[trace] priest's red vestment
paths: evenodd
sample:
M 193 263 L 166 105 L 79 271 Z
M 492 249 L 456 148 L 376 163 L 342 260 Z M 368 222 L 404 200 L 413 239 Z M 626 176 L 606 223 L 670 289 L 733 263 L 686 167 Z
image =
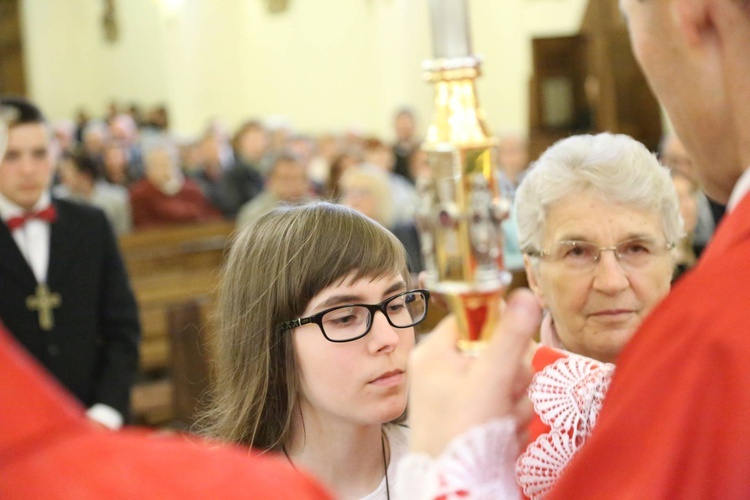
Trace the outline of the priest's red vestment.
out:
M 705 499 L 710 498 L 750 498 L 750 197 L 749 193 L 732 212 L 726 215 L 698 265 L 681 279 L 669 295 L 646 320 L 618 359 L 617 368 L 596 427 L 548 497 L 552 499 L 623 498 Z
M 45 499 L 64 498 L 87 499 L 119 498 L 200 499 L 326 499 L 331 498 L 319 485 L 280 459 L 252 454 L 240 448 L 211 446 L 204 442 L 182 437 L 166 437 L 133 429 L 116 432 L 101 429 L 86 418 L 82 407 L 22 349 L 0 323 L 0 498 L 16 499 L 24 498 Z

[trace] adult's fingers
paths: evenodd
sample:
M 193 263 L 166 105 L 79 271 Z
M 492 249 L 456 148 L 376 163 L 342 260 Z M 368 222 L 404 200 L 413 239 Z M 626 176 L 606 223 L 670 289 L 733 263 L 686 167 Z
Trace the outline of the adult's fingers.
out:
M 506 362 L 514 365 L 524 358 L 528 351 L 532 337 L 538 330 L 541 319 L 541 311 L 533 294 L 530 290 L 522 288 L 515 291 L 511 294 L 493 336 L 488 343 L 484 358 L 493 363 Z
M 456 321 L 455 316 L 451 314 L 445 318 L 435 327 L 431 333 L 425 335 L 411 355 L 411 364 L 419 369 L 420 366 L 425 365 L 430 366 L 437 362 L 440 363 L 459 363 L 463 365 L 462 357 L 457 351 L 458 327 Z
M 452 313 L 441 320 L 435 328 L 429 333 L 423 336 L 419 344 L 420 350 L 444 349 L 446 345 L 451 345 L 455 347 L 457 340 L 457 335 L 458 329 L 455 316 Z

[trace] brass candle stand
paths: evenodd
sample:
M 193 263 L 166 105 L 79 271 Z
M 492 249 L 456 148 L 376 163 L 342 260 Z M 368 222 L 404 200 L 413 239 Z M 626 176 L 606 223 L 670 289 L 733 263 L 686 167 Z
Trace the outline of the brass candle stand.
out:
M 463 0 L 435 0 L 433 4 L 434 35 L 437 58 L 424 64 L 425 79 L 434 86 L 433 117 L 422 148 L 426 153 L 431 175 L 418 186 L 420 201 L 417 218 L 426 270 L 426 286 L 444 296 L 457 319 L 461 334 L 458 347 L 469 354 L 478 351 L 490 336 L 499 317 L 500 304 L 511 275 L 504 269 L 502 223 L 509 213 L 509 202 L 500 196 L 496 157 L 496 140 L 488 131 L 483 112 L 478 103 L 475 81 L 480 74 L 480 61 L 477 57 L 461 53 L 469 51 L 468 35 L 453 25 L 447 32 L 457 43 L 445 39 L 438 28 L 447 18 L 438 11 L 448 3 L 454 20 L 456 5 L 460 8 Z M 457 22 L 465 21 L 465 14 Z

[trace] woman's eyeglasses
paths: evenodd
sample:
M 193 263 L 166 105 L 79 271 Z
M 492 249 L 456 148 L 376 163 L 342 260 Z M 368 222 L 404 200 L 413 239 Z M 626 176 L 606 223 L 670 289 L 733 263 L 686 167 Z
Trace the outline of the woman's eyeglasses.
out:
M 603 251 L 613 251 L 617 259 L 624 268 L 635 269 L 646 267 L 666 252 L 674 248 L 674 244 L 661 239 L 651 238 L 638 238 L 624 241 L 614 246 L 601 246 L 583 241 L 568 240 L 557 242 L 547 250 L 527 252 L 532 256 L 547 259 L 551 261 L 560 262 L 567 267 L 574 269 L 588 270 L 593 269 L 599 261 Z

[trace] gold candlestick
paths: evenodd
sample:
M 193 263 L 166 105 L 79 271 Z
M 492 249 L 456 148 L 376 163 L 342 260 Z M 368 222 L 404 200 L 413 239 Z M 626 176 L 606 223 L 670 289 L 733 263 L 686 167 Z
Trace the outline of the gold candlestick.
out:
M 469 51 L 468 33 L 464 30 L 466 16 L 457 16 L 461 26 L 445 29 L 449 40 L 441 38 L 441 28 L 451 16 L 441 15 L 441 10 L 448 4 L 452 13 L 456 11 L 456 0 L 433 0 L 434 36 L 441 40 L 434 43 L 439 58 L 425 63 L 425 77 L 434 87 L 434 104 L 433 117 L 422 148 L 426 153 L 431 172 L 430 178 L 419 185 L 420 201 L 417 217 L 426 269 L 426 283 L 429 288 L 445 296 L 457 319 L 461 334 L 458 347 L 469 354 L 481 349 L 491 333 L 499 315 L 499 305 L 511 275 L 504 270 L 503 253 L 502 221 L 509 214 L 509 203 L 500 196 L 496 160 L 496 140 L 490 134 L 477 100 L 475 80 L 480 74 L 479 58 L 460 52 Z

